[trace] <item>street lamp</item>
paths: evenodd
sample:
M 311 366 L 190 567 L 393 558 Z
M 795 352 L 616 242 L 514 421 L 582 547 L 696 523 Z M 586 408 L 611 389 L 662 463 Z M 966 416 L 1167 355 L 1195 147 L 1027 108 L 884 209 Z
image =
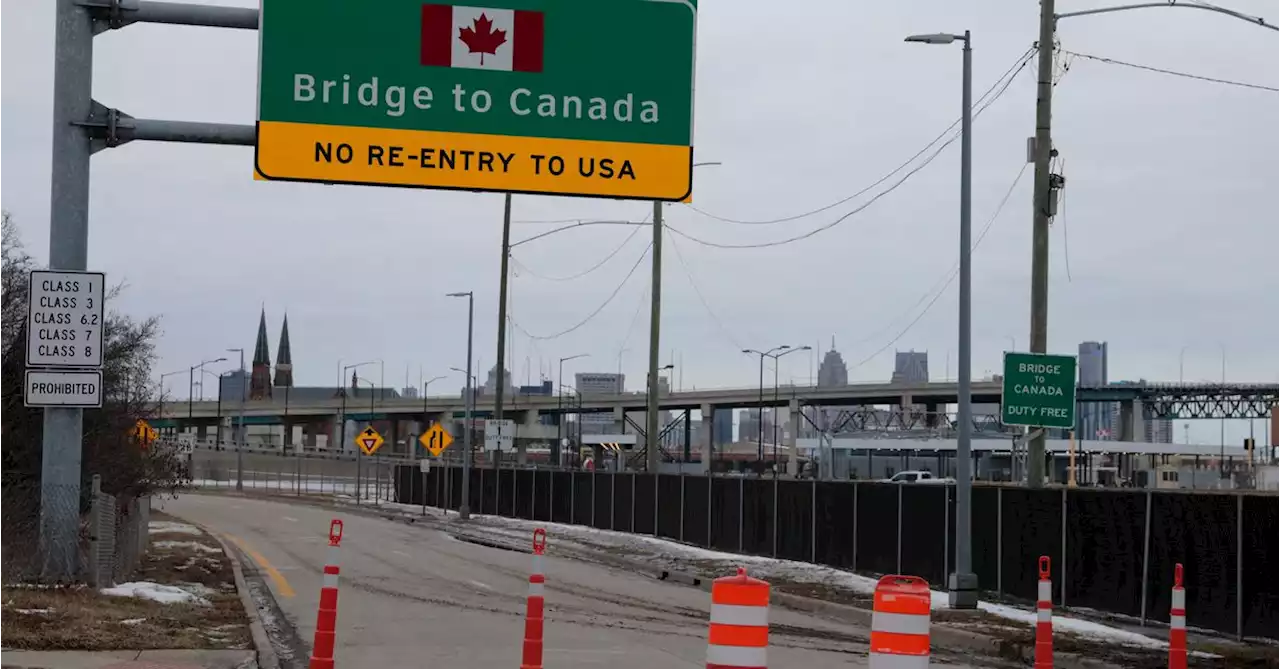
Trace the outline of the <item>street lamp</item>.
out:
M 425 435 L 427 429 L 428 413 L 428 391 L 430 384 L 437 380 L 441 380 L 448 377 L 442 376 L 436 376 L 423 382 L 423 414 L 422 431 Z M 415 449 L 410 445 L 409 449 L 411 456 Z
M 196 369 L 202 370 L 206 364 L 210 364 L 227 361 L 225 357 L 221 357 L 216 359 L 202 361 L 199 365 L 194 365 L 189 368 L 189 390 L 188 394 L 189 414 L 189 419 L 193 417 L 194 386 L 195 374 Z M 243 364 L 240 366 L 243 368 Z
M 171 376 L 182 373 L 180 369 L 176 371 L 162 374 L 161 373 L 159 383 L 159 399 L 158 418 L 163 419 L 165 388 L 165 378 Z
M 949 44 L 958 40 L 962 42 L 962 100 L 959 243 L 960 247 L 958 339 L 958 403 L 956 515 L 955 572 L 950 575 L 949 600 L 951 608 L 974 609 L 977 605 L 977 578 L 971 567 L 971 434 L 972 430 L 971 409 L 971 225 L 972 53 L 970 32 L 966 30 L 962 35 L 940 33 L 908 36 L 905 41 L 929 44 Z
M 777 459 L 778 437 L 777 433 L 779 421 L 777 416 L 779 395 L 778 373 L 779 369 L 779 359 L 784 356 L 795 352 L 812 350 L 812 347 L 806 345 L 799 348 L 791 348 L 775 355 L 771 356 L 774 360 L 774 405 L 773 428 L 773 466 L 775 479 L 777 476 Z M 796 462 L 796 454 L 792 453 L 789 457 L 789 462 Z M 799 426 L 797 425 L 791 429 L 798 431 Z
M 781 345 L 766 351 L 760 351 L 753 349 L 742 349 L 743 354 L 759 355 L 759 393 L 757 413 L 758 432 L 757 467 L 763 467 L 763 406 L 764 398 L 763 394 L 764 358 L 773 356 L 777 353 L 791 348 L 791 345 Z
M 375 411 L 375 391 L 377 388 L 371 380 L 360 377 L 357 375 L 352 377 L 353 385 L 357 387 L 360 381 L 368 384 L 370 388 L 370 412 L 368 421 L 369 427 L 373 426 Z M 356 499 L 358 504 L 360 498 L 360 492 L 362 480 L 362 461 L 365 454 L 363 448 L 358 448 L 355 455 L 357 467 L 356 476 Z M 379 463 L 375 461 L 375 468 L 378 473 L 378 484 L 375 485 L 375 504 L 377 499 L 376 495 L 380 494 L 377 490 L 381 477 Z
M 551 448 L 551 459 L 557 466 L 561 466 L 562 426 L 564 418 L 562 402 L 563 396 L 562 388 L 564 387 L 563 380 L 563 367 L 565 362 L 590 356 L 585 353 L 560 358 L 557 380 L 557 437 Z M 581 414 L 580 412 L 578 418 L 580 423 Z
M 245 437 L 243 433 L 244 429 L 245 389 L 247 382 L 245 375 L 244 354 L 244 348 L 228 348 L 226 352 L 239 352 L 239 360 L 240 401 L 235 436 L 237 459 L 237 472 L 236 491 L 243 491 L 243 453 L 242 442 Z M 212 362 L 226 360 L 221 358 Z M 203 368 L 204 363 L 199 367 Z
M 340 436 L 337 447 L 340 451 L 346 445 L 345 432 L 346 416 L 345 416 L 347 392 L 345 386 L 348 371 L 356 370 L 364 366 L 373 364 L 378 361 L 371 360 L 349 365 L 343 366 L 339 379 L 341 385 L 338 388 L 341 398 L 340 415 Z M 356 454 L 357 466 L 357 481 L 359 480 L 360 468 L 360 454 L 357 450 Z M 357 482 L 355 497 L 357 504 L 360 500 L 360 490 Z M 371 388 L 371 396 L 373 391 Z
M 471 373 L 473 353 L 472 352 L 474 315 L 474 296 L 472 291 L 448 293 L 448 297 L 460 298 L 465 297 L 468 301 L 467 350 L 467 358 L 465 375 L 467 380 L 466 389 L 466 396 L 464 402 L 465 410 L 464 449 L 462 486 L 459 518 L 463 520 L 469 519 L 469 502 L 470 474 L 472 454 L 472 434 L 471 425 L 474 400 L 474 390 L 472 382 L 473 377 Z

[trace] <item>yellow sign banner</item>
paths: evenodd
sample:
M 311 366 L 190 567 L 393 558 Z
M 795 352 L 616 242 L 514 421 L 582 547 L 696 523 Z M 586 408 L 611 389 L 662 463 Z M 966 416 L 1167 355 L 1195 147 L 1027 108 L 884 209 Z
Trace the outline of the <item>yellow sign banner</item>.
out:
M 692 148 L 684 146 L 388 129 L 261 121 L 258 125 L 255 179 L 420 187 L 683 201 L 690 195 Z

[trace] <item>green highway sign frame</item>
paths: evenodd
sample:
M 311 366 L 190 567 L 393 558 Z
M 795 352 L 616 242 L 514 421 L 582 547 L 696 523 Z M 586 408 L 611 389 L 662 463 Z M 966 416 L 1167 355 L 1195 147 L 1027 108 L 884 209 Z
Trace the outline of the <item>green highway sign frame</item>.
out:
M 1001 404 L 1001 423 L 1005 425 L 1020 425 L 1029 427 L 1075 429 L 1076 414 L 1077 356 L 1030 353 L 1004 352 Z
M 442 0 L 262 0 L 255 179 L 680 201 L 689 196 L 692 184 L 696 0 L 482 0 L 479 7 Z

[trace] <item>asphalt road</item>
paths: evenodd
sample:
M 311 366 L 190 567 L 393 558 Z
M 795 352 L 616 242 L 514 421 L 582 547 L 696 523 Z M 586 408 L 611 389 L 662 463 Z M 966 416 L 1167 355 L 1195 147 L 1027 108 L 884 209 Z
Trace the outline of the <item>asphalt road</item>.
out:
M 530 556 L 458 541 L 434 526 L 416 525 L 346 513 L 341 558 L 336 666 L 342 669 L 432 668 L 509 669 L 519 665 Z M 545 666 L 560 669 L 607 667 L 611 669 L 704 668 L 709 594 L 703 590 L 553 555 L 555 537 L 550 535 L 546 572 Z M 163 510 L 202 525 L 236 544 L 257 564 L 283 612 L 308 647 L 313 637 L 331 510 L 262 499 L 211 495 L 189 495 L 163 502 Z M 867 629 L 773 606 L 770 611 L 771 637 L 770 667 L 816 669 L 867 665 Z M 947 666 L 935 655 L 933 665 Z

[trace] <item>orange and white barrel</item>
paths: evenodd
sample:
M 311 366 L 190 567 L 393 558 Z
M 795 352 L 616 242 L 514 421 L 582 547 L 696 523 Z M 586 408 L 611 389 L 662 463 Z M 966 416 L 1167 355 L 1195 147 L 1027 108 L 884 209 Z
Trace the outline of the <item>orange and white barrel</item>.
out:
M 717 579 L 713 582 L 706 669 L 765 669 L 767 665 L 770 587 L 767 582 L 747 576 L 745 569 L 739 568 L 736 575 Z
M 869 668 L 874 669 L 926 669 L 930 662 L 930 617 L 931 595 L 928 583 L 923 578 L 903 575 L 886 575 L 879 580 L 874 593 L 869 655 Z

